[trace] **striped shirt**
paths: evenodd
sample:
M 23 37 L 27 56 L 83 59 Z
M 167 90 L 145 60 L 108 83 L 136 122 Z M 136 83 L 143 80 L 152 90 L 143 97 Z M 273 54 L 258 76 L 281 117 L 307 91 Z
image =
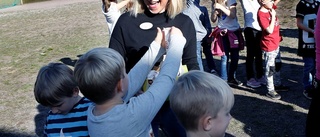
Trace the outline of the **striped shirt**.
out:
M 45 136 L 50 137 L 60 137 L 60 132 L 62 129 L 64 136 L 81 137 L 89 137 L 87 125 L 87 111 L 88 107 L 91 103 L 91 101 L 84 97 L 70 110 L 70 112 L 69 113 L 65 115 L 61 114 L 55 114 L 50 111 L 49 111 L 44 129 L 44 132 Z

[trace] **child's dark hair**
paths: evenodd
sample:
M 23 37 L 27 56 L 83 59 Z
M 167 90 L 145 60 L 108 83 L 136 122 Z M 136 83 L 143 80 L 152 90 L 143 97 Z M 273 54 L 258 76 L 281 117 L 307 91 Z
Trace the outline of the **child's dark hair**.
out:
M 66 64 L 58 63 L 49 63 L 48 65 L 44 66 L 39 70 L 37 78 L 34 87 L 34 94 L 36 101 L 42 105 L 47 106 L 54 106 L 59 104 L 57 103 L 61 103 L 61 99 L 65 98 L 66 97 L 72 97 L 74 89 L 77 88 L 77 85 L 74 78 L 72 69 L 65 65 Z

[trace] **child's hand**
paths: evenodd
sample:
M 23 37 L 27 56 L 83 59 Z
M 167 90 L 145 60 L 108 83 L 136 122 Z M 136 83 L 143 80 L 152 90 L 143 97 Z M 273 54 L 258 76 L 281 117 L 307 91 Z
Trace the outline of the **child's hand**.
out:
M 154 41 L 162 45 L 162 44 L 164 37 L 162 30 L 158 27 L 157 28 L 157 35 Z
M 224 6 L 218 3 L 214 3 L 213 7 L 215 10 L 219 10 L 225 8 Z
M 274 18 L 276 15 L 276 11 L 274 9 L 270 9 L 271 16 Z
M 183 35 L 180 29 L 173 26 L 174 27 L 171 27 L 170 33 L 170 37 L 174 34 L 179 35 Z

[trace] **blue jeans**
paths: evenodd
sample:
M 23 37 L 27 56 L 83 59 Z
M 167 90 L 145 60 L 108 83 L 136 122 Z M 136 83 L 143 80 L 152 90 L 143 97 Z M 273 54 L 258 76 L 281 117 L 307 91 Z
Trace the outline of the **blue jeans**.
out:
M 197 41 L 196 45 L 197 43 L 197 59 L 199 66 L 200 70 L 203 71 L 204 70 L 202 62 L 202 57 L 201 44 L 202 42 L 201 41 Z
M 315 74 L 315 58 L 313 57 L 303 57 L 304 66 L 303 71 L 303 81 L 304 89 L 305 89 L 309 88 L 312 84 L 313 77 Z
M 225 55 L 221 56 L 221 68 L 220 72 L 221 76 L 220 77 L 224 80 L 226 81 L 231 79 L 235 78 L 236 72 L 238 66 L 239 56 L 239 48 L 230 48 L 230 43 L 228 37 L 229 36 L 223 36 L 223 43 Z M 231 61 L 230 64 L 230 68 L 228 63 L 229 57 Z
M 169 101 L 166 101 L 161 108 L 151 123 L 153 132 L 155 137 L 159 137 L 159 128 L 161 128 L 163 133 L 168 137 L 186 137 L 186 132 L 182 125 L 178 122 L 178 120 L 171 109 Z

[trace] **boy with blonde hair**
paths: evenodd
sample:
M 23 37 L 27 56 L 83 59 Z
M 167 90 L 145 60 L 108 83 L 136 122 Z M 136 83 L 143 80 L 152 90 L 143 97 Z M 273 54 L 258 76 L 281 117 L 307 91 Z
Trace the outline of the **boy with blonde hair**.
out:
M 151 128 L 151 122 L 167 98 L 174 83 L 179 68 L 183 50 L 186 40 L 179 28 L 171 27 L 169 45 L 163 44 L 164 49 L 160 47 L 163 36 L 160 28 L 157 28 L 158 32 L 156 37 L 147 51 L 136 65 L 130 70 L 129 74 L 126 73 L 125 62 L 122 56 L 116 51 L 110 48 L 96 48 L 89 51 L 80 58 L 76 64 L 75 69 L 75 77 L 84 96 L 96 103 L 88 107 L 88 129 L 91 137 L 144 137 L 149 136 L 149 132 Z M 158 75 L 146 92 L 136 97 L 133 97 L 141 88 L 149 72 L 152 68 L 157 60 L 163 55 L 166 50 L 166 58 Z
M 214 75 L 210 74 L 206 72 L 196 70 L 192 70 L 185 74 L 180 77 L 179 78 L 172 89 L 170 97 L 170 105 L 175 114 L 179 120 L 186 130 L 188 137 L 200 137 L 204 136 L 219 137 L 223 137 L 231 119 L 230 111 L 233 106 L 234 102 L 234 97 L 233 92 L 229 85 L 225 81 L 218 77 Z

